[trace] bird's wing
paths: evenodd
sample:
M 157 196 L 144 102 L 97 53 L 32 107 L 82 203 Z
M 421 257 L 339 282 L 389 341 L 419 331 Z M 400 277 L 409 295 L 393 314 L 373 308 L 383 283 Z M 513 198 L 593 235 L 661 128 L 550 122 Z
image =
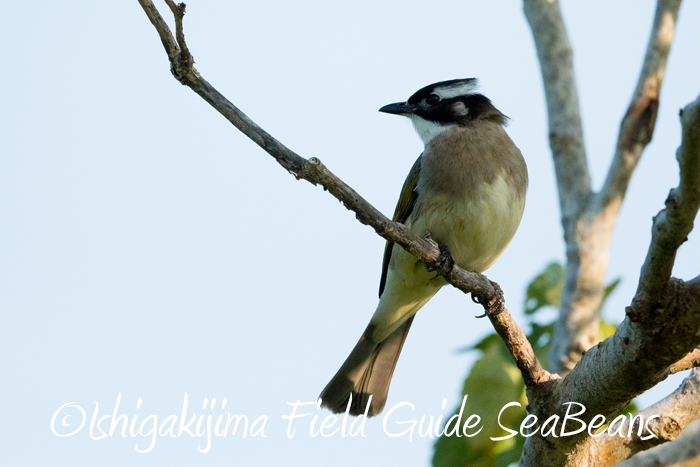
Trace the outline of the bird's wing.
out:
M 415 202 L 418 196 L 417 187 L 422 161 L 422 154 L 416 160 L 407 177 L 402 188 L 398 202 L 392 219 L 394 222 L 405 223 L 414 208 Z M 384 290 L 393 247 L 393 242 L 387 241 L 384 254 L 379 291 L 380 299 Z

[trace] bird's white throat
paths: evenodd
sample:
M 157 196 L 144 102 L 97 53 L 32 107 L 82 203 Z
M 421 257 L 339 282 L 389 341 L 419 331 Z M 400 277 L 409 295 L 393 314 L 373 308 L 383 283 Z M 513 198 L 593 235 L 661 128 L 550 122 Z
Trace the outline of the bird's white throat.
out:
M 416 131 L 423 142 L 425 146 L 436 136 L 449 130 L 454 128 L 457 125 L 451 124 L 441 124 L 427 120 L 426 120 L 419 116 L 412 114 L 408 116 L 411 120 Z

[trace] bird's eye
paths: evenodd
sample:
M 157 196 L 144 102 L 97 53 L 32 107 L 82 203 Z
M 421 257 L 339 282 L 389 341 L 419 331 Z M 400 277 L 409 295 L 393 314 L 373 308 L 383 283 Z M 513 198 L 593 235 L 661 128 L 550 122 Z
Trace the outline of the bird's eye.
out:
M 440 97 L 438 95 L 434 94 L 430 94 L 426 99 L 426 103 L 430 105 L 433 105 L 439 102 L 440 101 Z

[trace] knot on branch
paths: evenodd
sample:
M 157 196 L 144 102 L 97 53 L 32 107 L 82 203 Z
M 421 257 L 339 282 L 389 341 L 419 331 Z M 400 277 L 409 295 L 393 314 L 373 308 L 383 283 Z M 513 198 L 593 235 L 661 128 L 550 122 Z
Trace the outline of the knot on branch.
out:
M 688 326 L 688 316 L 684 316 L 692 307 L 692 300 L 689 296 L 688 288 L 683 280 L 671 277 L 663 287 L 658 289 L 658 293 L 650 294 L 639 292 L 635 295 L 632 304 L 625 309 L 627 315 L 630 320 L 643 326 L 648 336 L 657 336 L 663 333 L 667 334 L 678 332 L 680 328 Z M 688 350 L 678 349 L 682 356 L 686 354 Z M 685 343 L 679 340 L 678 344 L 682 347 Z
M 675 418 L 666 416 L 662 416 L 649 423 L 651 431 L 657 436 L 659 443 L 671 441 L 675 440 L 682 430 L 682 427 Z
M 629 122 L 628 130 L 621 135 L 620 142 L 624 141 L 625 147 L 629 148 L 636 144 L 640 144 L 645 146 L 651 141 L 658 113 L 659 102 L 658 95 L 653 97 L 649 96 L 644 96 L 632 105 L 630 107 L 623 121 L 623 128 L 626 122 Z
M 305 160 L 301 169 L 300 173 L 294 175 L 297 180 L 304 179 L 315 185 L 318 183 L 319 177 L 321 172 L 325 167 L 318 158 L 314 157 Z
M 171 72 L 176 79 L 184 85 L 188 84 L 187 79 L 188 75 L 194 71 L 193 65 L 194 60 L 187 46 L 184 35 L 183 26 L 183 20 L 186 9 L 186 3 L 175 4 L 172 0 L 165 0 L 172 12 L 175 18 L 176 28 L 176 38 L 179 50 L 175 54 L 170 56 L 171 64 Z

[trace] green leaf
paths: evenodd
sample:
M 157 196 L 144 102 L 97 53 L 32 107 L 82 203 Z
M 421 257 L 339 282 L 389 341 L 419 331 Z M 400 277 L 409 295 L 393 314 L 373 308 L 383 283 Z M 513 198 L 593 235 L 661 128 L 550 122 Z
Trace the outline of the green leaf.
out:
M 564 269 L 562 265 L 558 263 L 551 263 L 546 267 L 544 271 L 533 280 L 528 286 L 526 291 L 525 314 L 531 315 L 540 309 L 547 306 L 559 307 L 561 299 L 561 295 L 564 283 Z
M 554 331 L 555 323 L 553 322 L 546 325 L 540 325 L 536 323 L 531 323 L 531 332 L 527 337 L 535 353 L 543 368 L 547 368 L 550 349 Z
M 517 436 L 509 440 L 494 442 L 490 438 L 494 436 L 503 436 L 507 434 L 498 425 L 498 415 L 503 406 L 514 401 L 519 402 L 523 407 L 510 407 L 502 413 L 501 424 L 516 430 L 525 415 L 525 390 L 521 375 L 498 336 L 494 339 L 490 336 L 475 346 L 482 351 L 482 355 L 472 368 L 464 384 L 462 395 L 468 395 L 462 418 L 464 424 L 472 413 L 478 415 L 481 420 L 477 428 L 467 429 L 467 433 L 472 433 L 482 426 L 483 430 L 473 437 L 442 436 L 436 443 L 433 463 L 434 467 L 505 467 L 514 462 L 522 449 L 522 440 Z M 458 406 L 453 413 L 459 411 Z
M 602 341 L 614 334 L 617 328 L 617 324 L 610 323 L 603 319 L 601 319 L 600 323 L 599 336 L 599 340 Z
M 604 305 L 609 297 L 612 293 L 617 287 L 620 284 L 621 280 L 619 277 L 618 279 L 616 279 L 612 282 L 605 288 L 604 295 L 599 308 L 598 311 L 602 316 L 602 310 Z

